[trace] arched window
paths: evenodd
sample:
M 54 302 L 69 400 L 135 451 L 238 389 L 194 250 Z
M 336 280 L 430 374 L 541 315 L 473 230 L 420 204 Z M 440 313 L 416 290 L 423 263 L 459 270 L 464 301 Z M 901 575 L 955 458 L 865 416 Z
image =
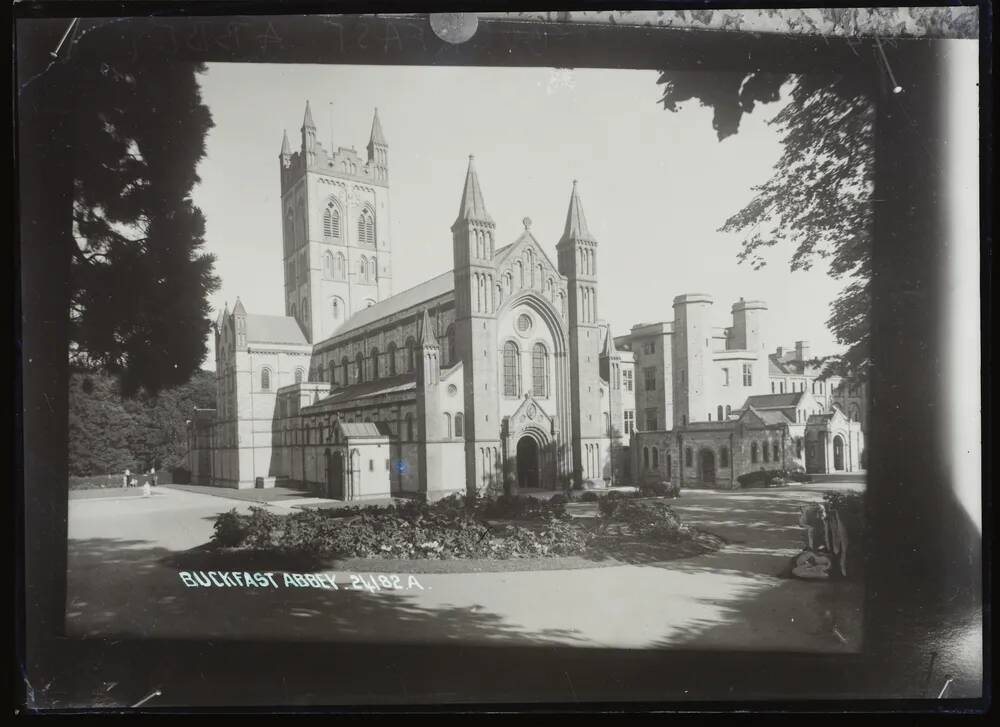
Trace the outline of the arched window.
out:
M 559 299 L 559 305 L 560 315 L 565 319 L 566 313 L 566 298 L 564 293 L 561 290 L 558 295 Z
M 650 465 L 649 452 L 649 448 L 644 446 L 643 451 L 643 465 L 644 469 L 648 470 Z
M 358 219 L 358 238 L 360 243 L 370 245 L 375 245 L 375 218 L 370 208 L 365 207 L 362 211 Z
M 334 279 L 341 280 L 345 279 L 347 266 L 346 261 L 346 256 L 342 253 L 338 252 L 335 257 L 334 261 L 333 274 Z
M 858 422 L 862 421 L 861 420 L 860 411 L 860 407 L 855 403 L 851 403 L 849 406 L 849 416 L 850 420 Z
M 396 360 L 397 348 L 395 343 L 389 343 L 387 351 L 389 376 L 395 376 L 397 373 L 397 364 Z
M 464 417 L 463 413 L 459 412 L 455 414 L 454 425 L 454 436 L 457 438 L 464 437 Z
M 503 351 L 503 373 L 504 395 L 507 396 L 515 397 L 520 395 L 520 380 L 519 351 L 517 346 L 513 341 L 509 341 L 504 344 Z
M 336 371 L 336 366 L 334 362 L 330 361 L 328 365 L 329 373 L 329 380 L 332 386 L 336 384 L 336 377 L 335 379 Z
M 363 355 L 359 352 L 356 356 L 356 380 L 359 384 L 365 380 L 364 373 L 364 359 Z
M 548 358 L 545 346 L 541 343 L 536 343 L 533 348 L 532 353 L 532 387 L 534 396 L 543 398 L 548 396 Z
M 524 269 L 523 265 L 521 261 L 517 261 L 515 264 L 516 277 L 518 284 L 520 288 L 525 288 L 525 280 Z
M 672 455 L 668 452 L 666 456 L 666 474 L 668 478 L 672 478 Z
M 376 348 L 372 350 L 370 355 L 371 359 L 371 379 L 374 381 L 380 379 L 379 354 L 379 350 Z
M 447 365 L 453 366 L 457 363 L 456 337 L 454 324 L 448 326 L 446 333 L 446 343 Z
M 260 381 L 260 386 L 261 390 L 268 391 L 271 387 L 271 372 L 269 368 L 264 368 L 261 370 Z
M 447 438 L 451 438 L 452 434 L 451 425 L 451 413 L 444 413 L 444 436 Z
M 718 421 L 723 421 L 724 417 L 723 410 L 723 408 L 720 404 L 717 408 L 717 417 Z
M 797 437 L 795 440 L 796 457 L 801 459 L 803 448 L 803 441 L 801 437 Z
M 720 450 L 720 458 L 719 456 L 720 467 L 730 467 L 729 461 L 730 460 L 728 447 L 723 446 Z
M 512 278 L 511 273 L 508 272 L 504 274 L 503 279 L 504 289 L 506 296 L 510 296 L 512 292 Z
M 547 297 L 551 300 L 553 296 L 554 291 L 552 278 L 549 278 L 546 283 L 546 291 Z
M 762 445 L 762 458 L 764 462 L 770 462 L 770 449 L 768 441 L 764 441 Z
M 298 319 L 297 306 L 293 302 L 290 309 L 291 317 Z
M 294 383 L 298 384 L 302 383 L 304 373 L 302 368 L 296 368 L 294 375 Z
M 303 321 L 308 321 L 309 317 L 309 309 L 308 298 L 303 298 L 302 302 L 301 311 Z
M 730 405 L 727 405 L 725 411 L 727 420 L 731 415 L 732 411 L 732 410 Z
M 323 218 L 323 236 L 328 239 L 340 237 L 340 212 L 335 202 L 331 200 L 324 211 Z
M 406 427 L 406 440 L 411 442 L 414 440 L 414 436 L 413 417 L 411 413 L 407 413 L 405 417 Z
M 751 463 L 757 463 L 759 458 L 758 445 L 755 441 L 751 443 Z
M 365 256 L 361 256 L 358 262 L 358 275 L 360 281 L 365 282 L 367 278 L 368 266 L 368 261 Z
M 659 469 L 659 451 L 657 447 L 652 448 L 652 465 L 653 469 Z
M 692 448 L 688 447 L 685 450 L 685 466 L 689 467 L 693 466 L 693 452 Z
M 416 341 L 411 337 L 406 340 L 406 350 L 407 372 L 411 373 L 415 371 L 417 358 L 416 349 Z
M 350 384 L 349 371 L 349 360 L 345 355 L 341 362 L 342 373 L 341 378 L 341 383 L 343 386 L 347 386 Z
M 373 258 L 369 260 L 368 267 L 368 278 L 369 282 L 373 282 L 377 280 L 376 264 L 375 259 Z
M 604 430 L 607 435 L 611 436 L 611 420 L 609 412 L 605 412 L 603 416 L 604 418 Z

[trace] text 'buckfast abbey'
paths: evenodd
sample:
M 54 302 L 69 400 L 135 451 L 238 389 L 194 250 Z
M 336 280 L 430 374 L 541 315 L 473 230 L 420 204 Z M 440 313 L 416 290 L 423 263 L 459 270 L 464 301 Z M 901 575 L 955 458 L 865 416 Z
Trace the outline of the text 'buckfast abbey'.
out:
M 250 314 L 239 299 L 214 322 L 217 396 L 215 410 L 197 410 L 189 425 L 189 463 L 194 483 L 227 487 L 297 487 L 333 499 L 356 500 L 407 494 L 436 499 L 454 493 L 561 489 L 590 480 L 614 485 L 666 480 L 688 487 L 733 487 L 739 474 L 760 469 L 797 469 L 813 472 L 858 471 L 864 468 L 864 428 L 868 419 L 864 386 L 822 375 L 805 342 L 772 350 L 766 336 L 766 304 L 741 300 L 733 305 L 730 326 L 716 327 L 711 297 L 693 293 L 674 298 L 672 321 L 639 324 L 617 338 L 599 314 L 598 243 L 588 227 L 576 181 L 572 182 L 564 232 L 555 245 L 555 264 L 524 218 L 516 240 L 498 248 L 498 227 L 488 211 L 473 159 L 469 157 L 457 218 L 451 224 L 454 269 L 406 290 L 393 294 L 389 147 L 376 109 L 365 159 L 350 146 L 326 150 L 319 140 L 307 102 L 298 151 L 293 152 L 286 132 L 280 153 L 285 315 Z

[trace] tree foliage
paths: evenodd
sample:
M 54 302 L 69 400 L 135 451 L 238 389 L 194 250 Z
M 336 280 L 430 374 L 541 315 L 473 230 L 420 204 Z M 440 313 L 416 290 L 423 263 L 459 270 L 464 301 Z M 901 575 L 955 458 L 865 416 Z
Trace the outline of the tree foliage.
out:
M 122 472 L 126 468 L 136 471 L 143 471 L 151 467 L 171 467 L 183 464 L 187 444 L 186 423 L 195 407 L 208 408 L 215 406 L 215 381 L 213 372 L 199 371 L 185 384 L 161 391 L 155 396 L 142 392 L 136 397 L 123 397 L 119 381 L 110 376 L 84 372 L 73 373 L 70 380 L 69 415 L 69 475 L 82 476 Z
M 741 234 L 742 240 L 738 260 L 758 269 L 767 263 L 763 251 L 779 243 L 791 245 L 794 250 L 789 261 L 790 270 L 806 270 L 819 263 L 825 264 L 830 275 L 845 282 L 843 290 L 832 303 L 827 325 L 847 351 L 828 365 L 826 372 L 865 378 L 869 364 L 869 314 L 871 299 L 871 244 L 873 171 L 874 163 L 872 101 L 863 80 L 855 75 L 838 76 L 762 74 L 687 74 L 663 72 L 658 83 L 665 85 L 661 100 L 666 110 L 677 111 L 680 103 L 694 98 L 713 109 L 713 126 L 720 141 L 738 132 L 742 115 L 753 111 L 757 103 L 774 103 L 780 99 L 785 85 L 789 102 L 768 122 L 778 128 L 784 150 L 768 181 L 754 189 L 755 198 L 725 221 L 719 231 Z
M 124 395 L 133 395 L 142 387 L 151 393 L 186 382 L 205 357 L 210 310 L 207 298 L 220 284 L 213 272 L 213 256 L 203 252 L 205 224 L 201 210 L 194 205 L 189 194 L 198 179 L 195 168 L 205 153 L 205 135 L 212 125 L 209 109 L 202 104 L 197 79 L 201 66 L 178 63 L 111 67 L 106 64 L 82 63 L 67 77 L 79 99 L 75 164 L 71 288 L 71 356 L 75 366 L 118 375 Z

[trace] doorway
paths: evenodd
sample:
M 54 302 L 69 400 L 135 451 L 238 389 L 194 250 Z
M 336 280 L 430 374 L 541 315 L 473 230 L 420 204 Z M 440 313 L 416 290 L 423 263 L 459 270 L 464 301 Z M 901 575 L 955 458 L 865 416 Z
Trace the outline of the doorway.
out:
M 331 456 L 327 449 L 328 457 L 327 480 L 327 497 L 334 499 L 343 499 L 344 464 L 342 452 L 333 452 Z
M 518 489 L 529 488 L 536 488 L 540 487 L 539 478 L 539 452 L 537 443 L 531 436 L 524 436 L 518 442 L 516 449 L 517 475 Z
M 837 471 L 844 471 L 844 443 L 842 437 L 838 435 L 833 439 L 833 447 L 834 469 Z
M 699 455 L 699 459 L 701 482 L 705 484 L 715 484 L 716 478 L 715 456 L 713 451 L 709 449 L 702 449 Z

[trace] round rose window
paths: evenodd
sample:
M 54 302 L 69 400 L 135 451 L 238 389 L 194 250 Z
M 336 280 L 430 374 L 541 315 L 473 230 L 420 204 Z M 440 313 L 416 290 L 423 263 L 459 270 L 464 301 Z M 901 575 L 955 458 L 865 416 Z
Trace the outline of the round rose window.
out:
M 530 333 L 533 323 L 532 318 L 527 314 L 521 314 L 517 319 L 516 325 L 518 333 L 525 334 Z

